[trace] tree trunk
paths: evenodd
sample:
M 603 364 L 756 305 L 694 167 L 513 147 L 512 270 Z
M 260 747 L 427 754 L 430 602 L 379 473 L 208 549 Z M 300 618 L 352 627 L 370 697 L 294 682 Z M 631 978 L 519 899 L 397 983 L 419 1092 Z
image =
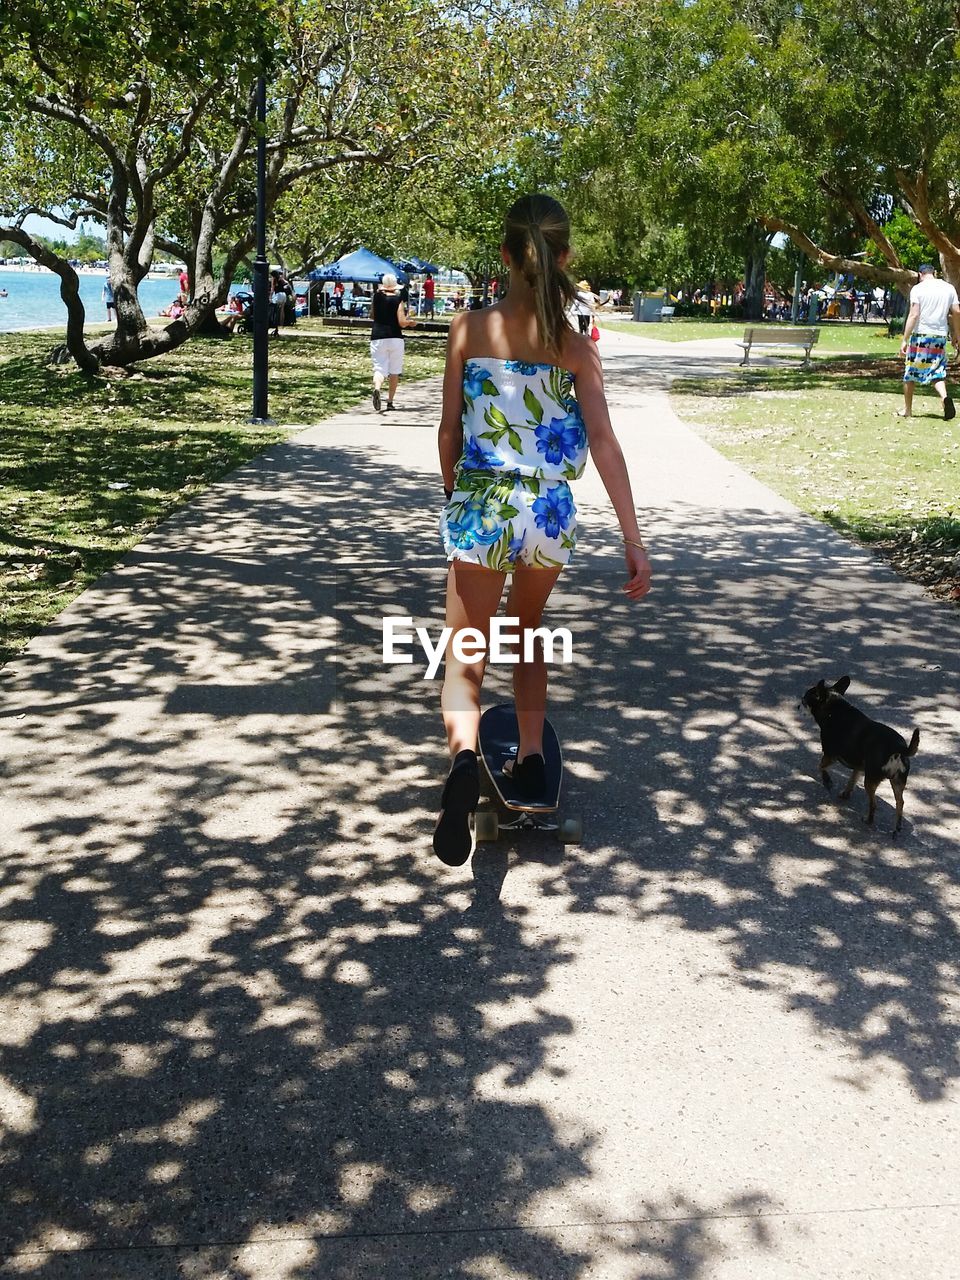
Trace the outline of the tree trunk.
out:
M 960 294 L 960 256 L 952 252 L 941 250 L 939 255 L 940 259 L 942 275 Z
M 19 227 L 1 227 L 0 239 L 7 239 L 21 247 L 41 265 L 56 273 L 60 281 L 60 294 L 67 310 L 67 321 L 65 349 L 85 374 L 92 375 L 98 371 L 99 363 L 96 356 L 86 345 L 84 339 L 85 309 L 79 293 L 79 279 L 76 272 L 65 259 L 60 257 Z
M 214 280 L 210 266 L 203 267 L 199 280 L 191 278 L 192 296 L 181 319 L 170 321 L 161 329 L 152 328 L 147 324 L 139 300 L 136 281 L 128 263 L 122 259 L 118 267 L 119 276 L 114 284 L 118 321 L 116 330 L 102 342 L 95 345 L 93 351 L 101 364 L 114 367 L 126 367 L 138 361 L 155 357 L 175 350 L 195 334 L 205 333 L 223 336 L 225 332 L 215 319 L 215 308 L 226 300 L 236 263 L 246 245 L 244 240 L 229 257 L 219 280 Z
M 765 289 L 765 262 L 770 241 L 761 228 L 754 226 L 748 232 L 744 257 L 744 318 L 748 320 L 761 320 L 764 315 Z

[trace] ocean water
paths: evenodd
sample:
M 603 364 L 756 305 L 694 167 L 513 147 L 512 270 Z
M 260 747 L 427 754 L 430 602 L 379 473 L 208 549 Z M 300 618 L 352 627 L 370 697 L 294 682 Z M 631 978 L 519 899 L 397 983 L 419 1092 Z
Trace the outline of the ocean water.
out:
M 8 297 L 0 297 L 0 332 L 66 325 L 66 310 L 59 294 L 59 278 L 51 272 L 10 270 L 0 266 L 0 290 L 7 290 Z M 180 293 L 175 279 L 143 280 L 138 293 L 146 316 L 155 316 Z M 101 298 L 104 275 L 81 273 L 80 278 L 80 292 L 89 322 L 105 322 L 106 310 Z

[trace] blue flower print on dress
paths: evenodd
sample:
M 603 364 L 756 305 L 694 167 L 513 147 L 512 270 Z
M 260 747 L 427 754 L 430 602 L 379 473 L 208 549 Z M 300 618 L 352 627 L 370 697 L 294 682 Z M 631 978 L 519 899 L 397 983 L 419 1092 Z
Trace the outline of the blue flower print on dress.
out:
M 507 558 L 512 562 L 516 562 L 522 551 L 526 538 L 526 531 L 523 531 L 519 537 L 515 536 L 510 540 L 507 551 Z
M 574 460 L 585 444 L 583 424 L 578 412 L 569 412 L 562 418 L 554 418 L 548 423 L 538 425 L 535 430 L 538 451 L 544 454 L 547 462 L 553 465 L 561 464 L 565 459 Z
M 446 523 L 446 535 L 450 546 L 460 550 L 471 550 L 477 543 L 473 532 L 465 528 L 458 522 L 448 519 Z
M 471 403 L 482 395 L 499 395 L 490 371 L 473 361 L 469 361 L 465 365 L 463 375 L 463 387 L 464 395 Z
M 452 540 L 457 547 L 467 550 L 477 544 L 488 545 L 497 541 L 502 533 L 499 509 L 499 505 L 489 501 L 482 496 L 467 499 L 462 505 L 459 521 L 448 520 L 447 525 Z
M 494 452 L 484 449 L 480 441 L 473 436 L 469 436 L 466 441 L 460 465 L 465 470 L 491 470 L 495 468 L 504 466 L 504 460 Z
M 557 366 L 524 360 L 506 360 L 490 356 L 466 359 L 463 369 L 463 457 L 460 465 L 465 473 L 492 472 L 514 472 L 539 480 L 574 480 L 582 473 L 587 457 L 587 438 L 580 407 L 574 396 L 574 374 Z
M 566 484 L 558 484 L 551 488 L 542 496 L 536 499 L 532 505 L 532 509 L 535 515 L 536 525 L 544 530 L 550 538 L 559 539 L 561 532 L 569 526 L 574 513 L 572 498 L 569 488 Z

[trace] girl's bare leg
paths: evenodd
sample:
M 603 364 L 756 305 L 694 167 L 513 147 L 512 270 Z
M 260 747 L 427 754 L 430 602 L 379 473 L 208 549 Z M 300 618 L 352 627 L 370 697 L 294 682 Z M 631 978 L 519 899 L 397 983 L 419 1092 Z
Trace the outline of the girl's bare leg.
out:
M 395 398 L 399 383 L 399 375 L 393 374 L 388 375 L 388 400 L 391 404 Z
M 475 811 L 480 792 L 476 751 L 480 711 L 479 700 L 485 661 L 469 663 L 457 658 L 451 644 L 447 647 L 441 705 L 452 758 L 451 769 L 444 785 L 440 812 L 433 838 L 434 853 L 447 865 L 458 866 L 466 862 L 471 850 L 470 815 Z M 484 650 L 489 641 L 490 621 L 498 606 L 505 575 L 473 564 L 454 561 L 448 570 L 446 624 L 455 633 L 473 627 L 484 640 Z
M 544 659 L 542 646 L 538 641 L 531 662 L 523 661 L 523 632 L 539 626 L 545 605 L 561 571 L 560 569 L 542 569 L 519 566 L 514 574 L 506 608 L 507 616 L 518 617 L 521 634 L 520 662 L 514 669 L 514 692 L 519 731 L 518 762 L 530 755 L 542 754 L 542 736 L 546 707 L 547 683 L 547 665 Z
M 455 633 L 465 628 L 474 628 L 484 636 L 485 643 L 489 643 L 490 621 L 497 610 L 506 575 L 468 562 L 454 561 L 450 565 L 447 584 L 445 625 Z M 451 754 L 454 759 L 461 750 L 476 751 L 480 711 L 480 693 L 485 667 L 485 660 L 470 664 L 461 661 L 453 654 L 452 639 L 446 651 L 445 675 L 441 697 L 441 706 Z

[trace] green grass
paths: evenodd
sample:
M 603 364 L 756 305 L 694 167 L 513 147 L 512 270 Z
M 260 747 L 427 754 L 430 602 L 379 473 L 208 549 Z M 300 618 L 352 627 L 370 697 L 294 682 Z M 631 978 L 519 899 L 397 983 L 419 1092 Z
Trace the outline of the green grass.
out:
M 220 477 L 288 435 L 293 425 L 310 424 L 366 398 L 370 382 L 368 339 L 308 335 L 309 325 L 271 344 L 270 411 L 278 426 L 258 428 L 247 423 L 251 405 L 251 342 L 245 337 L 226 341 L 195 339 L 174 353 L 136 366 L 131 372 L 88 380 L 70 367 L 55 368 L 43 362 L 57 335 L 32 333 L 0 334 L 0 662 L 5 661 L 69 602 L 157 524 Z M 406 377 L 417 378 L 441 372 L 443 344 L 411 343 L 407 347 Z
M 683 319 L 641 324 L 626 320 L 612 320 L 600 319 L 600 324 L 604 327 L 641 337 L 671 342 L 701 341 L 705 339 L 725 338 L 736 340 L 742 339 L 746 321 L 718 321 Z M 882 356 L 896 354 L 899 340 L 886 337 L 886 325 L 839 322 L 820 326 L 820 336 L 812 355 L 846 353 Z M 788 332 L 790 325 L 776 325 Z
M 926 560 L 924 582 L 956 571 L 949 563 L 960 550 L 960 418 L 945 423 L 933 391 L 917 391 L 912 420 L 897 419 L 896 411 L 902 405 L 899 361 L 834 361 L 807 371 L 780 368 L 745 372 L 732 377 L 678 380 L 671 391 L 674 410 L 724 453 L 802 509 L 825 520 L 844 533 L 865 542 L 882 544 L 899 563 Z

